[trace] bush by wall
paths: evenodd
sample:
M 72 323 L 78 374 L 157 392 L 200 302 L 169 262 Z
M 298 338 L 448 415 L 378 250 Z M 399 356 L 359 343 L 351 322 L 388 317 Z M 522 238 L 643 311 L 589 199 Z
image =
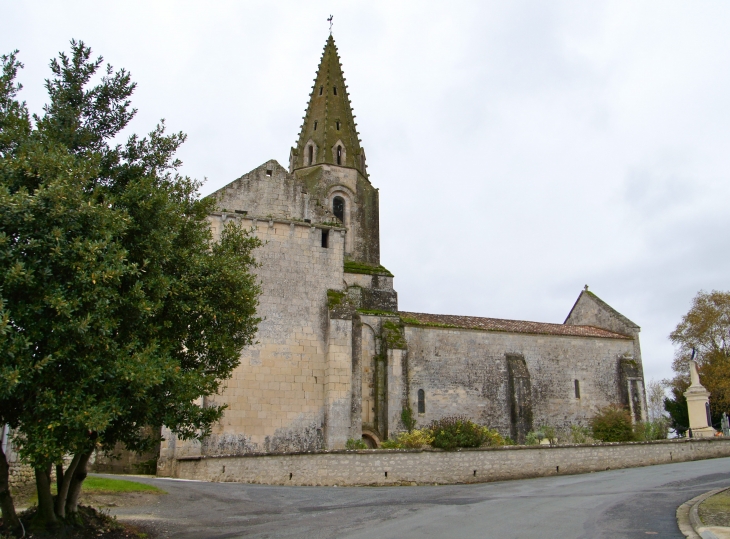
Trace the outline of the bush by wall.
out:
M 409 432 L 404 432 L 400 434 L 395 438 L 391 440 L 382 441 L 381 448 L 386 449 L 419 449 L 429 446 L 433 441 L 433 437 L 428 429 L 416 429 Z
M 668 435 L 669 423 L 667 419 L 662 418 L 653 421 L 639 422 L 634 425 L 634 439 L 637 441 L 648 441 L 666 439 Z
M 450 416 L 432 422 L 428 428 L 433 438 L 432 447 L 450 450 L 457 448 L 463 448 L 487 446 L 499 446 L 504 445 L 504 440 L 498 432 L 477 424 L 463 416 Z
M 626 409 L 614 405 L 610 405 L 600 410 L 591 420 L 591 426 L 593 437 L 597 440 L 604 442 L 624 442 L 634 440 L 634 431 L 630 414 Z

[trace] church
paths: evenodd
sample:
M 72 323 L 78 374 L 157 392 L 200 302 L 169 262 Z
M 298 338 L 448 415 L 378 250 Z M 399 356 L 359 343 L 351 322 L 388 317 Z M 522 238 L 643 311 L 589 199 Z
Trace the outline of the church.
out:
M 264 244 L 255 251 L 261 287 L 257 343 L 242 350 L 241 363 L 221 393 L 207 398 L 205 402 L 228 405 L 223 418 L 203 442 L 184 442 L 164 431 L 158 469 L 161 475 L 171 474 L 176 459 L 202 456 L 298 452 L 343 449 L 349 439 L 361 439 L 371 448 L 405 429 L 400 415 L 409 408 L 419 427 L 445 416 L 461 415 L 497 430 L 504 436 L 523 443 L 527 433 L 544 425 L 559 428 L 586 424 L 598 409 L 610 404 L 626 405 L 636 422 L 647 418 L 638 326 L 586 289 L 582 290 L 563 324 L 399 311 L 393 275 L 380 263 L 379 192 L 367 170 L 366 154 L 359 137 L 337 48 L 331 34 L 325 45 L 296 145 L 291 150 L 287 169 L 272 159 L 213 193 L 218 209 L 208 217 L 215 240 L 230 220 L 252 229 Z

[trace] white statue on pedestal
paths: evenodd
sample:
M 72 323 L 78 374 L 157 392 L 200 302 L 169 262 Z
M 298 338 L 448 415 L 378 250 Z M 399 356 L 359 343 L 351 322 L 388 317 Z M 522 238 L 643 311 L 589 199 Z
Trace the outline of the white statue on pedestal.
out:
M 694 360 L 690 360 L 690 386 L 684 394 L 687 400 L 689 420 L 692 436 L 696 438 L 709 437 L 715 437 L 715 430 L 711 427 L 711 422 L 709 406 L 709 399 L 710 393 L 701 385 L 698 371 L 697 364 Z

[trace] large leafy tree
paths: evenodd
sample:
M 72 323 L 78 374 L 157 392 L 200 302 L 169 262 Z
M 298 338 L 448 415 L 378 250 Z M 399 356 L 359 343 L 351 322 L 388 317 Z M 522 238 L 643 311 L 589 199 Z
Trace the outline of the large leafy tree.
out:
M 681 434 L 689 427 L 688 414 L 686 400 L 683 395 L 689 385 L 689 361 L 693 356 L 697 362 L 702 384 L 710 391 L 712 423 L 718 426 L 723 412 L 730 413 L 730 293 L 719 291 L 705 292 L 701 290 L 693 300 L 691 308 L 670 335 L 670 339 L 677 348 L 673 365 L 676 376 L 669 382 L 672 398 L 665 399 L 665 406 L 670 415 L 673 427 Z
M 175 172 L 181 163 L 173 156 L 186 137 L 180 133 L 168 135 L 161 124 L 145 139 L 132 135 L 123 146 L 113 142 L 134 116 L 129 99 L 135 89 L 128 72 L 107 67 L 96 85 L 91 82 L 103 66 L 101 57 L 92 61 L 90 48 L 72 40 L 70 52 L 51 62 L 52 77 L 46 82 L 50 100 L 42 115 L 30 118 L 24 104 L 17 101 L 18 86 L 14 81 L 19 65 L 14 55 L 5 57 L 0 116 L 0 350 L 0 421 L 12 425 L 22 458 L 35 467 L 39 504 L 37 525 L 56 526 L 59 520 L 73 520 L 88 458 L 95 448 L 109 449 L 119 442 L 139 451 L 156 441 L 145 426 L 165 424 L 182 437 L 204 437 L 224 409 L 201 406 L 199 397 L 216 393 L 238 364 L 241 349 L 252 342 L 258 322 L 255 311 L 260 290 L 250 270 L 256 265 L 251 253 L 260 243 L 235 224 L 229 224 L 214 244 L 206 219 L 213 201 L 198 198 L 199 183 Z M 57 465 L 58 496 L 51 498 L 50 480 L 52 465 Z M 73 454 L 72 462 L 64 469 L 62 458 Z M 0 499 L 3 491 L 0 464 Z

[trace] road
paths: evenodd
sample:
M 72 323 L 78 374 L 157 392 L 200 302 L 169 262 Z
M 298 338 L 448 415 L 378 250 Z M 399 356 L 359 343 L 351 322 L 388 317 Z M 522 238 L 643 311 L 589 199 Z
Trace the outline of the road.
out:
M 522 538 L 558 539 L 683 538 L 676 525 L 675 510 L 681 503 L 708 490 L 730 486 L 730 458 L 718 459 L 576 475 L 468 485 L 402 487 L 279 487 L 231 483 L 215 483 L 149 478 L 137 479 L 155 485 L 170 493 L 156 498 L 149 505 L 114 508 L 111 512 L 124 521 L 139 522 L 152 527 L 164 537 L 187 539 L 264 538 L 360 539 L 457 538 L 503 539 Z

